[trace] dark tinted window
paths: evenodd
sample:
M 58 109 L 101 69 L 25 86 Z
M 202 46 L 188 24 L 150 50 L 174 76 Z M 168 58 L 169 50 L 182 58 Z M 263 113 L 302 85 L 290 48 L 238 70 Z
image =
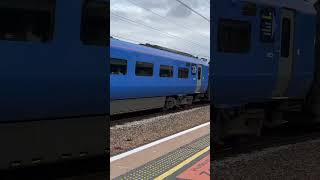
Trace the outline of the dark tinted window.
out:
M 250 50 L 251 40 L 251 24 L 248 22 L 241 21 L 227 20 L 221 20 L 219 24 L 218 41 L 218 50 L 219 52 L 232 53 L 245 53 L 249 51 Z
M 179 78 L 188 78 L 189 76 L 189 69 L 187 68 L 179 68 L 178 75 Z
M 41 0 L 43 1 L 35 0 L 0 0 L 0 40 L 18 41 L 37 42 L 47 42 L 53 39 L 54 26 L 55 0 Z
M 135 72 L 136 76 L 153 76 L 153 65 L 152 63 L 142 62 L 137 62 L 136 64 L 136 68 Z
M 127 62 L 126 60 L 118 59 L 111 59 L 110 64 L 110 73 L 116 75 L 126 75 L 127 73 Z
M 160 77 L 173 77 L 173 66 L 160 65 L 160 75 L 159 73 Z
M 201 67 L 198 67 L 198 80 L 201 80 L 202 76 L 202 71 Z
M 291 23 L 290 19 L 286 18 L 285 17 L 282 21 L 282 32 L 281 49 L 281 56 L 284 57 L 289 57 L 290 50 L 291 32 Z
M 107 20 L 107 2 L 105 1 L 91 0 L 86 0 L 84 6 L 83 11 L 83 15 L 81 33 L 81 40 L 82 40 L 84 44 L 103 46 L 107 46 L 108 37 Z

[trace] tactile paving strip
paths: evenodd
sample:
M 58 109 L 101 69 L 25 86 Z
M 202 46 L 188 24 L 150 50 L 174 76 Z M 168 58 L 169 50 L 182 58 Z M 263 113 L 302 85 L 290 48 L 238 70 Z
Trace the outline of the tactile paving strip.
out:
M 207 135 L 200 138 L 185 146 L 181 147 L 178 149 L 164 156 L 154 160 L 148 163 L 143 166 L 129 172 L 128 173 L 114 179 L 125 180 L 142 180 L 140 179 L 146 180 L 153 179 L 161 175 L 182 162 L 195 154 L 200 151 L 204 149 L 210 145 L 210 135 Z

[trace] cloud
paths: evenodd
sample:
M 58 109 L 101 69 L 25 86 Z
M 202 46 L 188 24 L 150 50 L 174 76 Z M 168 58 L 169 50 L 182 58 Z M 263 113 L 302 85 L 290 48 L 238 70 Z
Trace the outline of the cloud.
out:
M 210 57 L 210 24 L 205 20 L 174 0 L 110 0 L 111 8 L 111 17 L 110 15 L 111 23 L 111 35 L 121 37 L 120 39 L 138 43 L 150 43 L 178 50 L 202 57 Z M 182 1 L 208 18 L 210 17 L 209 1 L 187 0 Z M 124 17 L 122 19 L 118 16 Z
M 184 17 L 185 18 L 191 15 L 192 13 L 188 8 L 187 10 L 184 6 L 180 4 L 181 5 L 178 5 L 170 9 L 169 13 L 168 11 L 168 16 L 171 16 L 180 18 Z
M 160 9 L 169 7 L 168 0 L 144 0 L 140 1 L 141 5 L 142 3 L 144 7 L 154 9 L 158 9 L 158 8 Z M 134 0 L 136 1 L 138 0 Z

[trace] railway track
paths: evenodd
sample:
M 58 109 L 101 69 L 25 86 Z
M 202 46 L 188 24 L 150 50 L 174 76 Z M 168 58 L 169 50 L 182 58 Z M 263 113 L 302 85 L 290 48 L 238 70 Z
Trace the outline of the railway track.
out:
M 276 147 L 298 143 L 312 140 L 320 138 L 320 124 L 314 125 L 289 124 L 289 123 L 275 129 L 268 129 L 263 131 L 261 137 L 253 139 L 244 138 L 231 141 L 227 142 L 223 147 L 213 146 L 212 150 L 214 155 L 211 160 L 221 160 L 230 157 L 234 157 L 240 154 L 247 154 L 256 151 L 260 151 L 267 148 Z
M 142 119 L 152 118 L 155 117 L 162 116 L 174 113 L 181 112 L 192 109 L 207 106 L 211 104 L 208 102 L 200 102 L 192 105 L 165 111 L 161 109 L 150 110 L 137 112 L 132 113 L 128 113 L 119 115 L 114 115 L 110 117 L 111 122 L 110 123 L 110 127 L 117 125 L 121 125 L 130 122 L 138 121 Z

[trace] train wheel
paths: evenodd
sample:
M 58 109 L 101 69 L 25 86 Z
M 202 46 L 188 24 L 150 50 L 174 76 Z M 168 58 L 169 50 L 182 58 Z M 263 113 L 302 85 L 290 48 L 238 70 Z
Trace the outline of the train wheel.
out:
M 263 122 L 263 127 L 268 128 L 274 128 L 282 125 L 287 123 L 289 122 L 284 119 L 286 119 L 285 116 L 286 114 L 284 112 L 278 111 L 274 109 L 266 109 L 265 112 L 265 120 Z
M 173 109 L 176 105 L 176 99 L 172 97 L 168 97 L 166 100 L 165 104 L 164 109 L 165 110 Z
M 260 136 L 263 124 L 265 114 L 263 109 L 246 109 L 242 111 L 238 108 L 230 108 L 226 109 L 215 109 L 213 113 L 213 127 L 214 141 L 220 142 L 224 140 L 236 137 L 246 136 L 251 137 L 256 137 Z

